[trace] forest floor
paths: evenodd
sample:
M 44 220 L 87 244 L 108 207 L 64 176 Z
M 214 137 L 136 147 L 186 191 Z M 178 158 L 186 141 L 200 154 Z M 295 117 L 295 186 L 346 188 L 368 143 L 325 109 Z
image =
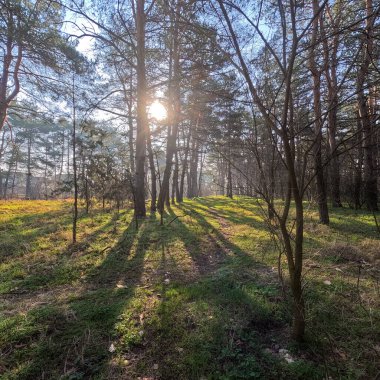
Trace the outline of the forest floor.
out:
M 163 227 L 156 216 L 146 218 L 136 231 L 131 210 L 92 210 L 89 215 L 80 214 L 78 244 L 71 245 L 71 204 L 66 201 L 9 201 L 0 203 L 0 379 L 9 379 L 307 379 L 374 379 L 380 371 L 380 319 L 379 282 L 380 240 L 371 214 L 347 209 L 331 210 L 331 226 L 318 225 L 315 209 L 308 208 L 305 236 L 305 291 L 307 314 L 307 335 L 304 345 L 293 344 L 289 338 L 291 316 L 288 291 L 280 285 L 277 272 L 278 254 L 261 215 L 260 205 L 254 199 L 242 198 L 231 200 L 221 197 L 208 197 L 185 202 L 165 215 Z

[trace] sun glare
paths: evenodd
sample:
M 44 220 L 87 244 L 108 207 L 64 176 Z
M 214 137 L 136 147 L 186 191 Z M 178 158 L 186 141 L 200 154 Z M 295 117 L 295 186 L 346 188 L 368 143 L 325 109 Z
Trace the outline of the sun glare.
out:
M 161 121 L 165 119 L 167 117 L 167 113 L 166 109 L 163 104 L 157 100 L 153 102 L 149 107 L 148 114 L 149 112 L 149 117 L 156 119 L 157 121 Z

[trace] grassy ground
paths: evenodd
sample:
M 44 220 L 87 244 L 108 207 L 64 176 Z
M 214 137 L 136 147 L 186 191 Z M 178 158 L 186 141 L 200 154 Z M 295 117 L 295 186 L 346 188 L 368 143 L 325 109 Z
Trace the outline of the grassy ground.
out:
M 261 217 L 260 208 L 254 200 L 241 198 L 233 201 L 218 197 L 189 201 L 165 214 L 165 226 L 160 226 L 157 217 L 146 218 L 136 231 L 131 211 L 107 212 L 97 209 L 79 219 L 79 244 L 70 245 L 71 204 L 60 201 L 20 201 L 0 202 L 0 379 L 315 379 L 371 379 L 378 375 L 380 359 L 379 265 L 380 245 L 372 215 L 345 209 L 332 212 L 330 227 L 318 225 L 314 209 L 307 212 L 305 252 L 305 291 L 308 323 L 307 340 L 301 347 L 289 341 L 289 296 L 279 284 L 277 273 L 277 253 Z

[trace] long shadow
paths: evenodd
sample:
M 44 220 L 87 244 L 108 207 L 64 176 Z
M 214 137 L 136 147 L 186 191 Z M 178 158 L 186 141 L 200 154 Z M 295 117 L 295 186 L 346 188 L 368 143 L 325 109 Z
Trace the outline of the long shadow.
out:
M 35 261 L 39 264 L 33 266 L 34 269 L 28 271 L 28 275 L 24 278 L 17 280 L 17 288 L 16 293 L 40 290 L 44 288 L 48 288 L 59 285 L 69 284 L 80 279 L 87 270 L 87 268 L 80 268 L 81 265 L 80 260 L 84 261 L 86 256 L 92 251 L 87 252 L 91 247 L 91 245 L 103 235 L 111 232 L 110 228 L 114 226 L 115 218 L 111 217 L 107 223 L 102 225 L 80 241 L 74 245 L 60 249 L 54 253 L 54 266 L 50 257 L 43 266 L 39 257 L 34 255 L 33 259 L 28 261 L 29 266 Z M 25 265 L 25 258 L 17 257 L 12 257 L 12 265 Z M 7 275 L 7 271 L 3 271 L 2 277 L 4 281 L 3 286 L 5 286 Z M 12 273 L 13 268 L 9 267 L 8 272 Z M 79 260 L 75 260 L 77 256 L 81 256 Z M 11 287 L 13 280 L 11 277 Z M 19 258 L 20 262 L 16 261 Z M 24 242 L 23 238 L 21 241 Z
M 63 228 L 65 228 L 72 223 L 72 215 L 69 207 L 65 204 L 64 208 L 54 211 L 34 213 L 28 213 L 24 215 L 11 218 L 6 220 L 0 224 L 0 263 L 5 261 L 11 257 L 12 259 L 23 255 L 29 248 L 33 248 L 33 244 L 40 238 L 49 236 L 55 234 Z M 90 217 L 96 217 L 97 215 L 104 214 L 104 211 L 97 209 L 91 211 Z M 82 218 L 89 217 L 85 214 L 79 214 L 79 224 Z
M 189 211 L 196 212 L 196 209 L 200 209 L 208 213 L 208 217 L 217 220 L 219 219 L 219 217 L 225 218 L 232 223 L 237 224 L 246 224 L 258 230 L 263 231 L 267 231 L 266 227 L 263 221 L 259 220 L 253 216 L 245 215 L 247 214 L 242 215 L 239 211 L 234 211 L 230 209 L 231 205 L 231 201 L 219 200 L 219 206 L 228 205 L 228 209 L 224 208 L 217 208 L 211 201 L 204 199 L 198 201 L 202 204 L 202 207 L 197 206 L 193 207 L 185 203 L 181 204 L 181 208 Z M 258 210 L 249 209 L 244 206 L 239 204 L 239 208 L 247 210 L 254 214 Z
M 379 238 L 379 234 L 376 227 L 375 222 L 372 216 L 368 213 L 360 213 L 357 215 L 366 216 L 372 218 L 370 223 L 368 223 L 361 221 L 356 218 L 355 219 L 349 214 L 345 214 L 344 212 L 340 212 L 337 216 L 333 215 L 334 217 L 330 223 L 330 227 L 341 234 L 363 236 L 374 238 Z
M 180 237 L 202 276 L 199 280 L 184 287 L 177 284 L 163 289 L 164 296 L 159 309 L 160 319 L 154 346 L 150 348 L 153 362 L 160 362 L 159 377 L 165 379 L 198 379 L 203 377 L 212 379 L 227 378 L 231 379 L 250 378 L 273 379 L 306 378 L 315 379 L 324 378 L 326 374 L 348 377 L 351 369 L 344 362 L 334 369 L 334 363 L 330 362 L 330 372 L 324 372 L 322 354 L 330 343 L 324 342 L 318 350 L 315 342 L 304 348 L 303 354 L 306 361 L 294 367 L 268 357 L 263 351 L 270 337 L 272 344 L 276 343 L 276 328 L 281 328 L 289 322 L 289 314 L 285 307 L 274 307 L 279 294 L 277 286 L 268 289 L 268 279 L 261 280 L 253 275 L 256 266 L 258 275 L 267 269 L 264 264 L 253 259 L 251 255 L 232 242 L 209 222 L 209 219 L 218 219 L 212 213 L 205 217 L 195 210 L 208 210 L 188 203 L 179 207 L 196 220 L 198 229 L 189 229 L 189 223 L 184 223 L 180 217 L 171 222 L 172 235 Z M 320 317 L 318 333 L 326 333 L 326 327 L 331 325 L 329 318 L 336 321 L 335 308 L 339 308 L 320 298 L 320 311 L 314 318 Z M 229 218 L 228 213 L 218 211 L 219 215 L 231 221 L 245 224 L 245 216 Z M 344 337 L 339 337 L 340 324 L 335 322 L 336 331 L 330 331 L 333 341 L 339 342 Z M 378 366 L 374 365 L 363 372 L 370 378 L 378 374 Z M 369 338 L 374 330 L 357 323 L 366 334 L 370 346 L 375 340 Z M 209 258 L 210 254 L 221 258 L 212 266 Z M 167 220 L 173 220 L 177 215 L 172 209 Z M 205 240 L 214 248 L 205 252 Z M 216 204 L 202 200 L 195 201 L 211 206 Z M 180 354 L 176 351 L 179 346 L 185 353 Z M 364 227 L 365 223 L 359 222 L 356 227 Z M 375 355 L 370 355 L 370 359 L 374 362 Z M 331 358 L 338 355 L 333 351 Z M 315 293 L 312 302 L 317 300 Z M 343 335 L 348 333 L 344 330 Z
M 193 210 L 191 214 L 197 223 L 193 231 L 179 216 L 170 226 L 172 236 L 179 237 L 183 242 L 200 275 L 193 283 L 175 283 L 162 289 L 164 295 L 158 309 L 159 321 L 157 325 L 151 326 L 154 343 L 148 347 L 148 355 L 161 365 L 156 373 L 161 379 L 198 379 L 203 376 L 210 379 L 229 378 L 284 378 L 282 374 L 287 374 L 287 369 L 266 355 L 263 350 L 274 330 L 287 325 L 286 311 L 274 301 L 279 294 L 278 282 L 270 283 L 262 280 L 262 275 L 267 276 L 272 269 L 255 260 L 252 256 L 230 241 L 219 231 L 215 229 L 203 215 L 194 211 L 191 205 L 187 205 L 178 209 Z M 166 220 L 172 220 L 178 215 L 171 209 Z M 265 365 L 272 367 L 270 377 L 265 371 Z M 180 354 L 178 349 L 183 350 Z
M 69 224 L 72 220 L 70 214 L 66 213 L 67 210 L 61 210 L 57 211 L 51 211 L 43 213 L 29 214 L 12 218 L 7 220 L 0 225 L 0 260 L 7 259 L 11 254 L 14 255 L 15 251 L 23 252 L 22 246 L 32 244 L 39 238 L 48 234 L 52 234 L 64 226 Z M 60 222 L 56 223 L 58 219 Z
M 346 273 L 338 277 L 331 277 L 333 287 L 326 289 L 321 279 L 310 279 L 305 290 L 308 310 L 308 334 L 313 335 L 314 355 L 316 360 L 325 361 L 328 368 L 328 375 L 333 378 L 345 379 L 354 378 L 375 379 L 380 370 L 379 354 L 374 350 L 367 350 L 380 340 L 380 314 L 379 310 L 370 311 L 363 302 L 362 295 L 366 294 L 365 298 L 377 297 L 374 293 L 367 293 L 363 289 L 359 291 L 354 277 L 349 278 Z
M 219 229 L 215 229 L 205 217 L 199 213 L 193 211 L 191 214 L 196 220 L 199 225 L 206 231 L 212 231 L 211 233 L 207 233 L 207 238 L 211 244 L 211 246 L 215 246 L 215 255 L 225 259 L 232 265 L 235 260 L 240 266 L 242 262 L 254 269 L 263 269 L 272 270 L 269 266 L 256 259 L 250 254 L 237 245 L 231 242 Z M 197 257 L 197 252 L 200 252 L 199 247 L 201 240 L 192 233 L 193 240 L 198 241 L 195 245 L 195 250 L 193 245 L 187 245 L 187 248 L 196 263 Z M 185 224 L 180 220 L 178 220 L 178 224 L 184 229 L 186 228 Z M 181 204 L 180 208 L 185 208 L 188 210 L 192 208 Z M 232 220 L 227 217 L 228 222 Z M 259 226 L 263 229 L 263 225 Z M 223 217 L 223 214 L 219 214 Z M 201 266 L 202 262 L 199 263 Z
M 145 226 L 146 222 L 141 225 L 139 231 L 135 230 L 133 222 L 131 222 L 118 241 L 112 248 L 100 265 L 89 272 L 82 282 L 84 287 L 77 295 L 75 291 L 63 301 L 58 301 L 52 305 L 39 307 L 31 311 L 28 315 L 28 325 L 33 331 L 25 336 L 16 336 L 11 340 L 12 344 L 6 348 L 7 356 L 3 358 L 4 364 L 3 368 L 17 372 L 14 378 L 21 379 L 63 378 L 88 379 L 100 374 L 104 369 L 110 355 L 108 349 L 115 333 L 114 327 L 125 306 L 134 294 L 134 290 L 139 283 L 144 269 L 143 263 L 147 245 L 147 241 L 151 230 Z M 19 330 L 23 328 L 23 322 L 16 318 L 14 327 Z M 125 285 L 119 288 L 115 285 L 122 280 Z M 28 339 L 26 344 L 22 339 Z M 16 345 L 21 348 L 15 349 Z

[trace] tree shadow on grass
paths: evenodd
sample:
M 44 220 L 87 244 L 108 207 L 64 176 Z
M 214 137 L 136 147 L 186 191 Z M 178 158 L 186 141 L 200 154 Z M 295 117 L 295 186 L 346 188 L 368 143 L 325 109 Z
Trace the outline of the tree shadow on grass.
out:
M 180 206 L 177 215 L 173 210 L 169 210 L 171 225 L 164 228 L 170 228 L 171 236 L 180 237 L 195 266 L 199 276 L 191 283 L 175 282 L 161 285 L 163 296 L 157 311 L 157 315 L 147 328 L 151 344 L 147 347 L 148 368 L 152 368 L 152 363 L 159 363 L 159 369 L 138 373 L 142 376 L 156 376 L 163 379 L 198 379 L 204 376 L 211 379 L 229 379 L 252 378 L 275 379 L 288 378 L 289 373 L 280 362 L 264 352 L 264 348 L 268 346 L 268 339 L 273 336 L 274 332 L 287 327 L 287 312 L 282 304 L 278 303 L 279 291 L 278 283 L 270 268 L 257 261 L 250 255 L 225 237 L 221 232 L 217 230 L 199 213 L 192 213 L 195 223 L 191 229 L 179 216 L 184 207 Z M 167 260 L 164 247 L 163 260 Z M 192 209 L 191 205 L 186 205 L 186 210 Z
M 363 301 L 364 297 L 368 303 L 376 299 L 376 293 L 365 291 L 363 286 L 359 292 L 355 279 L 346 273 L 329 277 L 333 285 L 328 287 L 319 279 L 309 279 L 305 297 L 309 324 L 307 332 L 313 338 L 313 355 L 315 359 L 325 363 L 326 375 L 335 378 L 349 379 L 353 378 L 362 379 L 375 379 L 380 370 L 379 356 L 376 350 L 371 349 L 380 340 L 380 313 L 377 309 L 371 310 Z
M 257 209 L 249 209 L 237 202 L 237 207 L 233 210 L 231 207 L 231 200 L 219 200 L 216 206 L 212 201 L 213 199 L 210 200 L 203 198 L 197 201 L 201 204 L 201 207 L 197 206 L 197 204 L 194 208 L 193 204 L 183 203 L 180 206 L 181 209 L 186 210 L 197 213 L 197 209 L 201 210 L 208 214 L 208 217 L 217 221 L 220 218 L 225 218 L 231 223 L 239 225 L 243 225 L 245 224 L 259 231 L 267 232 L 267 229 L 261 215 L 255 216 L 257 213 Z M 249 211 L 252 215 L 247 214 L 240 211 L 242 210 Z
M 0 261 L 6 260 L 11 254 L 13 258 L 17 254 L 23 254 L 29 246 L 33 244 L 40 237 L 55 233 L 63 227 L 71 223 L 71 216 L 67 214 L 67 210 L 60 210 L 58 211 L 51 211 L 43 213 L 29 214 L 14 217 L 3 222 L 0 227 Z
M 15 294 L 40 291 L 44 289 L 48 290 L 52 287 L 62 285 L 69 285 L 83 277 L 87 272 L 89 266 L 99 253 L 91 248 L 93 244 L 103 236 L 113 232 L 112 228 L 115 224 L 115 219 L 113 216 L 107 223 L 103 224 L 74 245 L 67 246 L 67 242 L 63 241 L 63 246 L 52 247 L 48 249 L 33 249 L 30 254 L 26 253 L 24 256 L 12 257 L 12 260 L 8 260 L 9 265 L 2 271 L 1 277 L 3 281 L 2 285 L 3 289 L 9 288 L 8 294 L 14 294 L 12 289 L 16 287 Z M 23 274 L 15 278 L 14 272 L 18 268 L 22 269 Z M 23 245 L 25 239 L 21 239 Z M 24 267 L 28 268 L 26 273 Z
M 334 216 L 330 222 L 330 228 L 341 234 L 360 237 L 364 237 L 379 238 L 379 234 L 376 227 L 375 221 L 372 215 L 368 213 L 361 212 L 356 215 L 360 216 L 364 216 L 369 218 L 369 222 L 362 221 L 350 213 L 344 213 L 347 211 L 338 210 L 338 214 Z M 377 217 L 379 220 L 379 215 Z
M 3 221 L 0 225 L 0 262 L 5 261 L 10 257 L 14 258 L 25 254 L 29 249 L 33 249 L 33 245 L 37 242 L 39 238 L 53 236 L 58 232 L 67 229 L 72 222 L 72 214 L 70 209 L 65 205 L 62 209 L 43 212 L 33 213 L 29 212 L 25 214 L 12 217 Z M 88 218 L 93 218 L 99 215 L 110 215 L 99 209 L 91 210 L 90 214 L 80 214 L 78 219 L 79 225 L 79 230 L 82 219 Z
M 90 271 L 84 280 L 84 288 L 67 296 L 64 302 L 56 302 L 50 305 L 38 307 L 33 310 L 25 317 L 18 316 L 8 321 L 10 328 L 2 368 L 9 373 L 14 373 L 13 378 L 21 379 L 64 378 L 80 379 L 92 378 L 101 372 L 110 355 L 108 349 L 115 333 L 114 326 L 125 305 L 133 296 L 134 290 L 139 283 L 143 272 L 143 265 L 150 229 L 145 227 L 145 222 L 137 232 L 131 222 L 118 242 L 109 252 L 99 266 Z M 125 285 L 120 288 L 116 286 L 122 279 Z M 11 336 L 12 331 L 17 333 Z

